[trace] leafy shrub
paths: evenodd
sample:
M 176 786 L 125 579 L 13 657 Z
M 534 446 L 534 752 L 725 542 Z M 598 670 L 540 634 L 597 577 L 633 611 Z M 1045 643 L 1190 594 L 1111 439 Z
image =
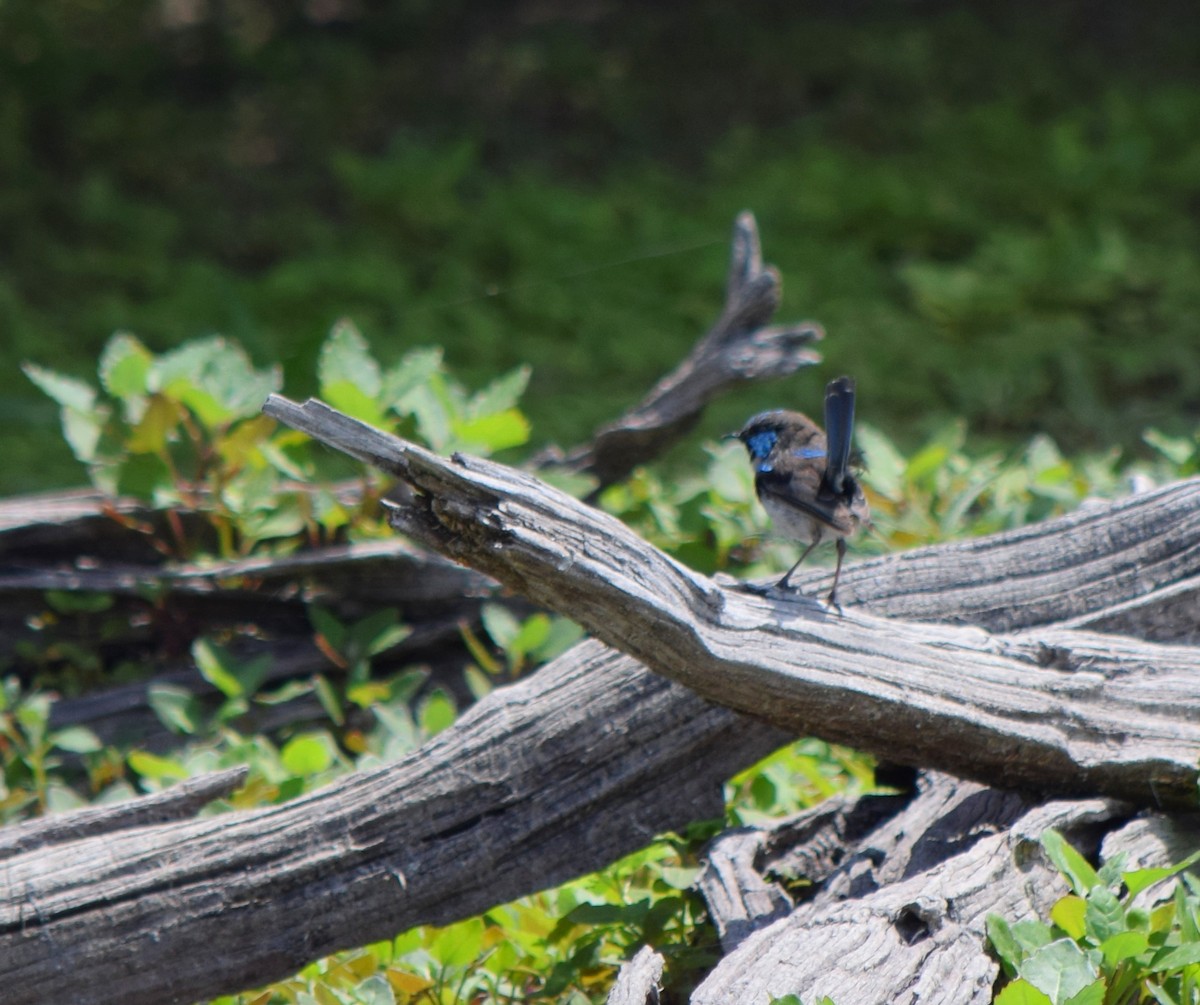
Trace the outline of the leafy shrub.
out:
M 1187 870 L 1200 859 L 1200 851 L 1174 867 L 1124 871 L 1124 852 L 1096 870 L 1053 829 L 1043 835 L 1041 845 L 1072 891 L 1052 907 L 1049 924 L 1030 918 L 1011 923 L 997 915 L 988 916 L 989 939 L 1011 981 L 996 998 L 998 1005 L 1110 1005 L 1153 1001 L 1165 1005 L 1200 1002 L 1200 882 Z M 1173 894 L 1156 898 L 1154 906 L 1144 906 L 1139 893 L 1178 875 Z

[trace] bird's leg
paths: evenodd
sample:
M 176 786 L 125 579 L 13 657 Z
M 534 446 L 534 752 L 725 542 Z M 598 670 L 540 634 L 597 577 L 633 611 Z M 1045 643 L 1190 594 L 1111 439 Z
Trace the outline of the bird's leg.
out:
M 776 585 L 775 589 L 783 589 L 788 587 L 788 582 L 790 578 L 820 541 L 819 533 L 817 536 L 796 562 L 781 579 Z
M 840 612 L 842 611 L 836 600 L 836 592 L 840 576 L 840 572 L 843 560 L 846 550 L 846 544 L 844 538 L 839 537 L 836 542 L 837 559 L 834 578 L 832 587 L 828 596 L 828 603 Z

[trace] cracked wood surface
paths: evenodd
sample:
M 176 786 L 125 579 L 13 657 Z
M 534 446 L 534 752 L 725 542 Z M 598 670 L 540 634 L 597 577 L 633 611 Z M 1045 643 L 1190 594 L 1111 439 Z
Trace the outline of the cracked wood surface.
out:
M 427 546 L 474 567 L 533 601 L 575 619 L 598 638 L 709 699 L 792 732 L 850 744 L 903 764 L 933 768 L 996 785 L 1075 795 L 1103 794 L 1151 806 L 1193 805 L 1200 745 L 1200 657 L 1195 648 L 1051 627 L 1001 634 L 970 626 L 921 624 L 849 610 L 841 615 L 803 596 L 760 596 L 692 572 L 644 542 L 623 524 L 519 471 L 459 454 L 448 460 L 358 422 L 314 400 L 301 405 L 273 395 L 264 409 L 279 420 L 402 478 L 415 492 L 407 505 L 394 507 L 392 523 Z M 1054 522 L 951 548 L 976 555 L 973 563 L 938 561 L 933 587 L 950 595 L 950 615 L 1031 608 L 1035 618 L 1054 602 L 1070 616 L 1080 616 L 1085 601 L 1127 599 L 1173 583 L 1200 560 L 1199 482 L 1192 481 Z M 891 597 L 915 594 L 912 573 L 932 552 L 893 557 Z
M 720 783 L 786 741 L 791 734 L 706 702 L 690 690 L 647 672 L 633 659 L 589 641 L 517 686 L 496 692 L 422 750 L 394 765 L 341 781 L 284 806 L 136 829 L 26 851 L 0 863 L 0 976 L 7 1002 L 185 1002 L 264 983 L 338 948 L 369 942 L 423 922 L 445 923 L 603 866 L 662 831 L 720 812 Z M 853 564 L 856 602 L 891 612 L 914 603 L 929 617 L 961 618 L 970 606 L 985 626 L 1009 629 L 1125 607 L 1124 618 L 1146 617 L 1169 635 L 1181 610 L 1176 584 L 1197 576 L 1198 483 L 1188 482 L 1042 525 L 1037 536 L 1021 532 Z M 1141 700 L 1139 689 L 1195 674 L 1193 650 L 1042 628 L 998 638 L 979 630 L 905 624 L 850 611 L 838 619 L 808 601 L 751 597 L 693 575 L 663 556 L 647 554 L 644 566 L 674 578 L 665 595 L 684 611 L 642 626 L 639 646 L 672 645 L 702 616 L 737 617 L 734 649 L 721 658 L 745 663 L 754 634 L 772 635 L 772 663 L 803 652 L 805 663 L 777 676 L 809 686 L 843 689 L 843 701 L 856 706 L 870 681 L 859 670 L 828 667 L 806 657 L 829 650 L 850 665 L 845 646 L 867 631 L 896 632 L 902 649 L 917 635 L 927 657 L 974 659 L 1059 685 L 1028 720 L 1042 725 L 1078 708 L 1086 721 L 1109 695 Z M 546 495 L 553 511 L 526 531 L 498 490 L 510 478 L 535 497 L 545 491 L 534 478 L 480 462 L 422 458 L 415 470 L 413 449 L 375 433 L 356 446 L 437 485 L 444 478 L 461 494 L 424 495 L 400 521 L 423 521 L 456 558 L 456 548 L 483 547 L 480 565 L 499 567 L 510 556 L 523 581 L 534 582 L 523 536 L 544 540 L 557 519 L 574 518 L 553 556 L 555 573 L 582 572 L 586 601 L 562 594 L 586 613 L 619 598 L 614 618 L 634 617 L 654 596 L 647 587 L 622 594 L 605 571 L 629 542 L 599 514 Z M 951 584 L 964 581 L 963 550 L 986 556 L 987 574 L 1033 604 L 987 607 Z M 1000 707 L 1013 700 L 1004 674 L 983 695 Z M 1047 575 L 1041 549 L 1066 556 L 1060 573 Z M 1070 562 L 1081 539 L 1095 546 L 1087 561 Z M 818 570 L 800 580 L 810 592 L 828 575 Z M 1078 722 L 1049 729 L 1069 741 Z M 456 538 L 478 516 L 473 543 Z M 1175 714 L 1195 718 L 1186 692 Z M 1138 734 L 1113 737 L 1117 754 Z M 731 678 L 723 678 L 720 699 L 735 692 Z M 305 411 L 278 398 L 274 406 Z M 908 680 L 886 685 L 902 692 Z

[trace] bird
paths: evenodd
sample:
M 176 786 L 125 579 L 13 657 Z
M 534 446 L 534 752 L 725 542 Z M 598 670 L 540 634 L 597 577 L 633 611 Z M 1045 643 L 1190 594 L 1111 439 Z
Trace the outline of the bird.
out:
M 803 413 L 784 410 L 765 411 L 750 418 L 741 430 L 728 436 L 744 443 L 754 468 L 756 494 L 778 532 L 809 546 L 774 588 L 787 589 L 791 577 L 817 545 L 828 540 L 836 541 L 837 565 L 827 603 L 837 608 L 836 595 L 847 539 L 869 522 L 869 508 L 863 489 L 850 469 L 856 390 L 853 378 L 842 376 L 827 383 L 824 406 L 825 432 Z

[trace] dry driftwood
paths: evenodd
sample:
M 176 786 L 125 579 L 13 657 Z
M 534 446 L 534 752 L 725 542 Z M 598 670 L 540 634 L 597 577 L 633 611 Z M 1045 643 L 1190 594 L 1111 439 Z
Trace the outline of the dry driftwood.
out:
M 755 929 L 713 971 L 692 996 L 693 1005 L 736 1005 L 791 993 L 812 1002 L 827 994 L 840 1002 L 885 1002 L 907 1005 L 983 1005 L 991 1000 L 999 968 L 986 951 L 985 916 L 995 912 L 1006 918 L 1045 917 L 1052 903 L 1067 892 L 1064 883 L 1038 850 L 1037 840 L 1045 829 L 1053 826 L 1076 840 L 1089 837 L 1089 828 L 1118 827 L 1129 812 L 1103 799 L 1038 804 L 1026 797 L 932 774 L 924 776 L 924 789 L 904 812 L 846 847 L 847 860 L 820 886 L 814 899 L 776 918 L 755 918 Z
M 660 984 L 665 961 L 662 956 L 656 953 L 648 947 L 643 947 L 634 957 L 622 966 L 606 1000 L 606 1005 L 658 1005 Z
M 450 921 L 598 867 L 666 829 L 719 812 L 721 781 L 784 742 L 789 734 L 709 704 L 686 689 L 647 673 L 630 658 L 588 642 L 530 679 L 491 696 L 422 751 L 387 769 L 343 781 L 285 806 L 120 833 L 20 854 L 7 861 L 0 915 L 0 977 L 8 1001 L 181 1002 L 268 981 L 336 948 L 372 941 L 417 923 Z M 1188 483 L 1045 525 L 1039 546 L 1053 553 L 1089 536 L 1101 547 L 1088 564 L 1064 571 L 1039 609 L 1047 615 L 1076 613 L 1075 595 L 1108 578 L 1114 604 L 1165 584 L 1166 576 L 1194 574 L 1195 552 L 1181 566 L 1152 555 L 1187 555 L 1196 533 L 1198 483 Z M 849 567 L 860 598 L 873 586 L 886 604 L 907 593 L 934 597 L 963 548 L 954 544 Z M 991 572 L 1020 594 L 1025 573 L 1035 583 L 1046 579 L 1027 536 L 1021 533 L 996 538 L 988 549 Z M 1145 579 L 1135 581 L 1120 572 L 1147 554 Z M 961 590 L 941 592 L 950 617 L 959 610 Z M 584 538 L 573 536 L 562 543 L 590 562 Z M 131 952 L 140 962 L 133 972 L 122 964 Z M 809 590 L 825 572 L 802 581 Z
M 1071 794 L 1100 793 L 1148 805 L 1191 806 L 1195 798 L 1200 736 L 1197 650 L 1063 628 L 1002 635 L 971 627 L 921 625 L 854 612 L 839 615 L 806 598 L 759 596 L 699 576 L 648 546 L 622 524 L 525 474 L 495 463 L 459 456 L 446 460 L 311 401 L 303 407 L 273 395 L 265 410 L 280 420 L 402 478 L 416 492 L 408 506 L 395 508 L 392 522 L 415 539 L 488 574 L 533 601 L 572 617 L 598 638 L 706 697 L 792 732 L 855 745 L 901 763 L 935 768 L 993 784 Z M 1071 576 L 1024 531 L 1015 536 L 1027 567 L 1060 587 Z M 954 590 L 959 602 L 994 608 L 1014 601 L 1011 584 L 994 585 L 989 593 L 961 582 Z M 1138 510 L 1155 520 L 1152 504 Z M 1077 525 L 1074 541 L 1088 535 Z
M 126 658 L 159 666 L 154 680 L 54 704 L 51 727 L 86 724 L 101 736 L 164 751 L 179 740 L 159 723 L 145 698 L 149 687 L 158 683 L 184 684 L 202 697 L 213 691 L 192 667 L 176 667 L 195 635 L 254 626 L 256 636 L 270 638 L 278 677 L 332 669 L 312 648 L 306 605 L 318 601 L 346 622 L 383 607 L 396 606 L 413 632 L 405 643 L 379 660 L 379 669 L 416 660 L 430 665 L 439 684 L 455 689 L 458 667 L 468 658 L 459 644 L 460 623 L 477 624 L 482 600 L 505 603 L 491 580 L 400 539 L 324 547 L 294 555 L 191 563 L 167 561 L 154 542 L 173 540 L 169 516 L 132 499 L 111 499 L 91 489 L 0 500 L 0 660 L 14 656 L 26 642 L 38 650 L 62 641 L 105 651 L 112 663 Z M 721 316 L 683 362 L 624 417 L 607 425 L 567 457 L 545 455 L 542 462 L 594 473 L 601 485 L 667 449 L 715 396 L 743 382 L 784 376 L 821 359 L 810 345 L 823 335 L 817 325 L 769 326 L 781 293 L 778 271 L 763 264 L 757 226 L 751 213 L 742 213 L 734 223 L 726 302 Z M 47 591 L 102 593 L 112 598 L 112 608 L 96 618 L 55 617 L 52 632 L 33 630 L 30 625 L 45 621 Z M 201 514 L 182 507 L 171 515 L 190 540 L 201 540 L 206 530 Z M 302 701 L 271 709 L 272 722 L 290 714 L 303 721 L 313 704 Z M 348 505 L 358 504 L 361 482 L 349 482 L 333 488 Z
M 419 923 L 447 923 L 602 866 L 646 844 L 658 832 L 722 813 L 721 781 L 786 741 L 786 735 L 713 706 L 594 642 L 587 642 L 537 674 L 488 697 L 419 751 L 387 768 L 352 776 L 285 805 L 151 827 L 138 826 L 14 855 L 0 869 L 0 980 L 6 1005 L 60 1001 L 79 1003 L 184 1003 L 280 978 L 334 950 L 386 938 Z

